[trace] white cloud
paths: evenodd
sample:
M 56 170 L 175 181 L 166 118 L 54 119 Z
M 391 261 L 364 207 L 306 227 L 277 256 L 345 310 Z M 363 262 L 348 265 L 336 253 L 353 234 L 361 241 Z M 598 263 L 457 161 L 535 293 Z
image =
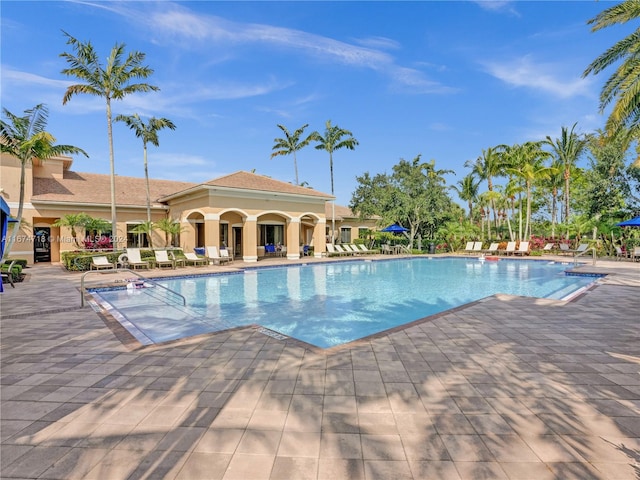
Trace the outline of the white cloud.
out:
M 335 62 L 352 67 L 369 69 L 390 77 L 395 84 L 402 85 L 420 93 L 441 93 L 450 91 L 448 87 L 430 79 L 421 71 L 398 65 L 393 57 L 380 49 L 399 49 L 398 43 L 391 39 L 380 37 L 358 40 L 361 46 L 298 30 L 263 24 L 233 22 L 217 16 L 193 13 L 181 5 L 169 2 L 154 4 L 157 9 L 153 10 L 150 3 L 143 2 L 145 10 L 127 9 L 121 5 L 112 6 L 110 10 L 131 20 L 139 28 L 146 27 L 158 43 L 169 42 L 173 45 L 179 44 L 192 50 L 205 49 L 210 54 L 217 55 L 215 45 L 229 48 L 235 45 L 252 45 L 298 51 L 304 57 L 318 61 Z
M 563 66 L 549 63 L 535 63 L 529 55 L 518 59 L 506 62 L 487 62 L 484 66 L 489 74 L 512 86 L 532 89 L 548 93 L 560 98 L 569 98 L 577 96 L 592 96 L 591 89 L 592 81 L 575 76 L 568 78 L 559 78 Z

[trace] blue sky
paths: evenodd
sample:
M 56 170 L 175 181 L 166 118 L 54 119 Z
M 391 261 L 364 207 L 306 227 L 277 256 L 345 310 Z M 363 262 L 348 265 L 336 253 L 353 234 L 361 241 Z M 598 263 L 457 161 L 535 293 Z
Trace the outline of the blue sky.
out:
M 171 118 L 178 129 L 159 131 L 160 147 L 149 146 L 150 177 L 200 182 L 240 170 L 251 171 L 294 183 L 293 156 L 270 157 L 275 138 L 283 136 L 276 124 L 284 124 L 291 132 L 308 122 L 308 131 L 323 131 L 327 120 L 352 132 L 360 144 L 355 150 L 339 150 L 333 155 L 336 202 L 348 206 L 358 175 L 388 173 L 400 159 L 411 160 L 421 153 L 423 160 L 435 159 L 437 168 L 456 171 L 446 179 L 452 185 L 469 172 L 463 164 L 478 157 L 488 147 L 559 136 L 561 128 L 578 122 L 578 132 L 591 132 L 603 126 L 605 118 L 598 111 L 598 95 L 608 73 L 582 80 L 581 73 L 594 58 L 631 31 L 631 26 L 612 27 L 593 34 L 586 21 L 614 3 L 601 1 L 473 2 L 114 2 L 3 1 L 1 7 L 1 105 L 16 115 L 42 102 L 50 109 L 48 129 L 60 144 L 71 144 L 86 150 L 91 158 L 75 157 L 74 171 L 109 173 L 105 99 L 78 95 L 63 107 L 62 98 L 68 85 L 78 82 L 59 73 L 67 66 L 60 53 L 72 51 L 61 30 L 83 41 L 90 41 L 105 61 L 115 43 L 126 43 L 126 51 L 142 51 L 154 74 L 146 81 L 161 88 L 159 92 L 133 95 L 113 104 L 114 113 Z M 124 124 L 114 124 L 116 174 L 143 177 L 142 144 Z M 330 194 L 329 154 L 308 146 L 297 154 L 300 181 Z

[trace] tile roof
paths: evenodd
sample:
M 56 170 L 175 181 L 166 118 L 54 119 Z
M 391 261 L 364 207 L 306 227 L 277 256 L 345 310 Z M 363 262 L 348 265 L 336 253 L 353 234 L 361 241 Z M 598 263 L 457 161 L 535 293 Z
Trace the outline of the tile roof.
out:
M 65 171 L 62 179 L 50 178 L 34 178 L 32 202 L 47 201 L 100 204 L 111 205 L 110 175 L 104 174 L 84 173 L 69 171 Z M 116 188 L 116 204 L 122 206 L 146 206 L 146 192 L 145 179 L 136 177 L 116 176 L 115 180 Z M 195 183 L 166 180 L 150 179 L 149 184 L 152 204 L 158 204 L 157 200 L 163 196 L 195 186 Z
M 111 205 L 110 175 L 105 174 L 83 173 L 66 170 L 62 179 L 52 178 L 34 178 L 32 202 L 47 201 Z M 167 197 L 200 186 L 208 186 L 283 193 L 331 199 L 330 195 L 309 188 L 297 186 L 268 177 L 247 172 L 241 171 L 214 179 L 202 184 L 187 182 L 167 180 L 149 179 L 152 204 L 158 205 Z M 146 192 L 145 179 L 136 177 L 116 176 L 116 204 L 122 206 L 146 206 Z
M 310 188 L 298 186 L 293 184 L 274 179 L 270 177 L 256 174 L 244 171 L 240 171 L 214 179 L 204 183 L 204 185 L 251 190 L 282 193 L 320 197 L 331 199 L 331 195 Z
M 336 204 L 335 209 L 336 220 L 353 219 L 357 219 L 360 217 L 352 211 L 349 207 L 343 206 Z M 330 220 L 332 216 L 332 209 L 331 202 L 327 202 L 325 205 L 325 215 L 328 220 Z M 368 218 L 371 219 L 378 219 L 381 217 L 374 215 Z

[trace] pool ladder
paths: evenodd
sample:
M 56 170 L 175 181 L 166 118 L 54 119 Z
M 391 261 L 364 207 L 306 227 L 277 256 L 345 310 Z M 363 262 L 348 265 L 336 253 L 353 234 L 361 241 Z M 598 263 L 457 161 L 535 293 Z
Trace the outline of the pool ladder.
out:
M 86 276 L 92 273 L 108 274 L 117 273 L 127 272 L 132 274 L 143 280 L 146 283 L 150 283 L 157 287 L 165 290 L 179 297 L 182 301 L 182 305 L 186 307 L 186 298 L 182 295 L 176 291 L 172 290 L 165 286 L 160 284 L 155 281 L 144 276 L 135 271 L 128 268 L 115 268 L 117 269 L 103 270 L 91 270 L 84 273 L 81 278 L 81 284 L 80 288 L 81 298 L 81 307 L 85 307 L 85 289 L 84 285 Z

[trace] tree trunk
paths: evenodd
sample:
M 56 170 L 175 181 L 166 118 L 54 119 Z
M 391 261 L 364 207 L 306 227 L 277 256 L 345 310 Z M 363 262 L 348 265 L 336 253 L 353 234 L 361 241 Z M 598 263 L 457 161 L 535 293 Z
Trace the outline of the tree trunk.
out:
M 111 233 L 113 250 L 116 251 L 118 248 L 118 238 L 116 212 L 116 198 L 115 175 L 115 166 L 113 142 L 112 121 L 110 98 L 108 96 L 106 100 L 107 106 L 107 114 L 108 136 L 109 146 L 110 168 L 111 207 L 111 215 L 112 231 Z

